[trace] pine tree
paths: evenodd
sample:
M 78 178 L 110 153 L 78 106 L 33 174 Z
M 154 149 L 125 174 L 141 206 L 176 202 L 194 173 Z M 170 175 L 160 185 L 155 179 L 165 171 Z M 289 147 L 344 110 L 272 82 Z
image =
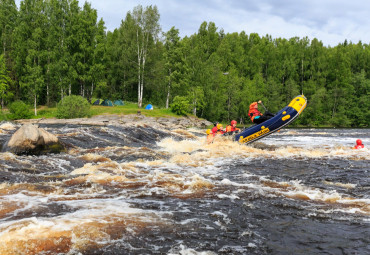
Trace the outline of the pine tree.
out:
M 20 61 L 18 72 L 20 79 L 19 83 L 21 88 L 25 91 L 24 95 L 31 96 L 34 106 L 35 115 L 37 115 L 37 100 L 41 92 L 44 85 L 43 66 L 43 51 L 44 43 L 46 18 L 44 14 L 44 1 L 40 0 L 26 0 L 22 3 L 21 1 L 20 16 L 16 39 L 18 44 L 19 42 L 18 50 L 20 50 L 18 57 Z
M 179 69 L 181 65 L 181 53 L 179 47 L 179 43 L 180 39 L 179 34 L 179 30 L 172 27 L 165 35 L 165 51 L 164 53 L 166 74 L 166 81 L 167 85 L 166 92 L 166 109 L 168 109 L 172 93 L 171 92 L 172 89 L 176 89 L 179 85 L 180 73 Z
M 0 89 L 1 105 L 1 109 L 5 108 L 4 107 L 4 100 L 9 94 L 8 87 L 9 89 L 9 84 L 11 80 L 8 74 L 7 67 L 6 69 L 4 54 L 3 54 L 1 55 L 0 56 Z

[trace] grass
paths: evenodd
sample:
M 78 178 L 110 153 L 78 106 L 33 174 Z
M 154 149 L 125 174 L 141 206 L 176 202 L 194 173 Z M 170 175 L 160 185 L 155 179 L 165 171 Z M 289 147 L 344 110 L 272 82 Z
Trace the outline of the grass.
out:
M 105 106 L 92 106 L 90 112 L 91 110 L 91 116 L 97 115 L 112 114 L 121 114 L 125 115 L 132 114 L 137 114 L 139 110 L 140 111 L 142 115 L 150 117 L 180 117 L 174 113 L 169 109 L 162 109 L 154 106 L 154 110 L 146 110 L 143 108 L 138 108 L 137 103 L 132 103 L 128 102 L 127 104 L 126 101 L 124 106 L 115 106 L 111 107 Z
M 169 109 L 165 109 L 159 108 L 154 106 L 154 110 L 146 110 L 143 108 L 138 108 L 137 103 L 125 102 L 125 105 L 121 106 L 112 106 L 114 107 L 96 105 L 92 105 L 90 109 L 90 116 L 101 115 L 107 115 L 111 114 L 122 115 L 137 114 L 139 110 L 142 115 L 149 117 L 175 117 L 179 118 L 180 116 L 174 113 Z M 32 119 L 45 118 L 56 118 L 57 108 L 55 107 L 39 106 L 37 112 L 37 116 L 33 115 Z M 0 113 L 0 121 L 9 119 L 7 116 L 9 113 L 8 109 L 3 109 Z

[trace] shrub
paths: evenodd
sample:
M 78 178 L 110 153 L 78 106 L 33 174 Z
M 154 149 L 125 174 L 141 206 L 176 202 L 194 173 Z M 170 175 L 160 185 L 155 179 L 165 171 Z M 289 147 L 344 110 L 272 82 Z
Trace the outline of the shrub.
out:
M 3 121 L 5 121 L 9 119 L 9 116 L 6 115 L 8 114 L 6 114 L 2 111 L 0 111 L 0 122 Z
M 8 117 L 13 120 L 18 119 L 28 119 L 32 117 L 32 114 L 30 110 L 29 106 L 22 101 L 20 100 L 16 100 L 18 101 L 15 101 L 9 105 L 8 106 L 9 111 L 10 113 Z
M 57 105 L 57 115 L 56 113 L 57 118 L 76 118 L 85 117 L 90 115 L 90 105 L 86 99 L 80 96 L 72 95 L 70 96 L 64 97 Z
M 189 103 L 186 97 L 176 96 L 174 99 L 172 105 L 171 103 L 171 108 L 172 112 L 176 113 L 178 115 L 187 115 L 188 112 L 189 114 Z

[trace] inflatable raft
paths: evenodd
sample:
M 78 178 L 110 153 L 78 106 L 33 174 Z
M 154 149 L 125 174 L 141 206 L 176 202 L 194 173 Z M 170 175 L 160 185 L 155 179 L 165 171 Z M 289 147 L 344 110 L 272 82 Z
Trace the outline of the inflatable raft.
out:
M 273 117 L 260 124 L 254 125 L 244 130 L 240 133 L 235 136 L 235 141 L 237 141 L 244 144 L 248 144 L 267 136 L 279 130 L 294 121 L 301 113 L 305 109 L 307 104 L 307 100 L 305 96 L 299 95 L 292 100 L 289 105 L 285 107 L 281 110 Z

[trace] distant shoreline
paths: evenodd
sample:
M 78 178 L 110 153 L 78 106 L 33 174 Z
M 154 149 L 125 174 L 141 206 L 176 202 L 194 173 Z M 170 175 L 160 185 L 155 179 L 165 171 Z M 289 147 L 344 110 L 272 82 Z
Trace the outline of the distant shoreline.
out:
M 150 127 L 155 127 L 171 129 L 182 128 L 194 127 L 201 128 L 205 128 L 213 124 L 206 120 L 197 118 L 192 116 L 190 117 L 149 117 L 142 115 L 133 114 L 125 115 L 107 114 L 109 115 L 96 115 L 91 117 L 85 118 L 62 119 L 52 118 L 28 119 L 15 120 L 14 122 L 21 124 L 49 124 L 84 125 L 106 126 L 110 125 L 117 126 L 129 126 L 146 125 Z

